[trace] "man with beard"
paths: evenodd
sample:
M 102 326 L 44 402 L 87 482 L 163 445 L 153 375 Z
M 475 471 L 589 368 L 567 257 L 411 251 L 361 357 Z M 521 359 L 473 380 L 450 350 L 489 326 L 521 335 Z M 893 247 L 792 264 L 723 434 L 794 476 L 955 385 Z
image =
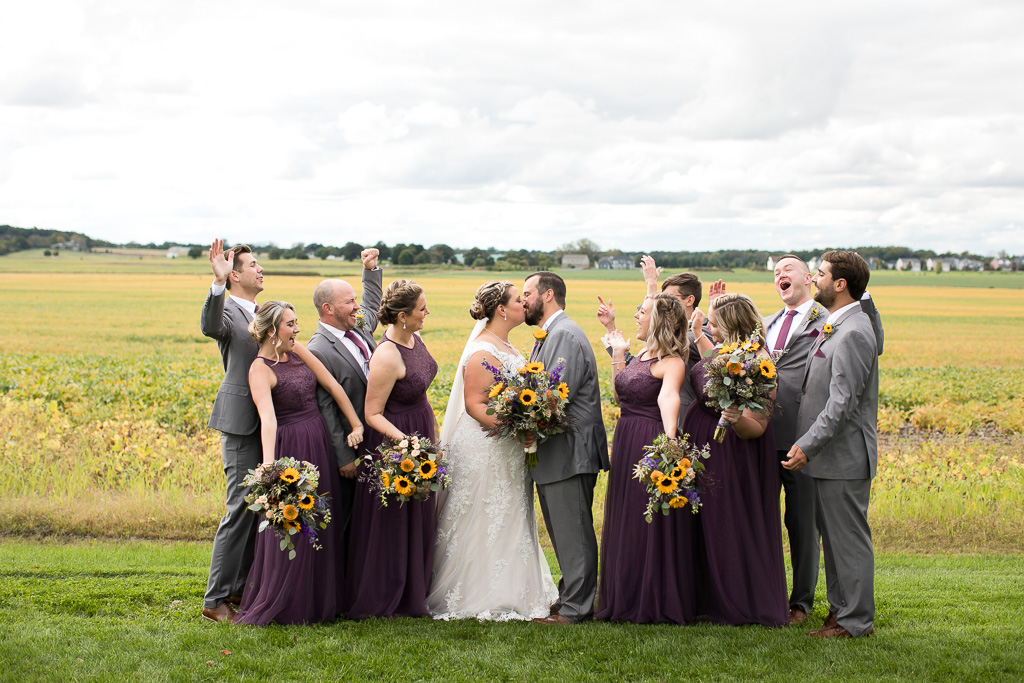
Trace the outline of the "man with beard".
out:
M 244 498 L 245 490 L 239 486 L 249 470 L 257 467 L 263 459 L 258 412 L 250 394 L 248 372 L 259 348 L 247 329 L 258 308 L 254 298 L 263 290 L 263 270 L 247 245 L 239 245 L 225 252 L 222 240 L 215 240 L 208 253 L 214 280 L 202 310 L 201 330 L 204 335 L 217 340 L 225 372 L 212 409 L 208 426 L 221 432 L 222 456 L 227 483 L 227 510 L 219 525 L 214 539 L 210 571 L 201 617 L 211 621 L 233 621 L 235 614 L 233 606 L 239 604 L 254 552 L 257 517 L 248 512 Z
M 808 634 L 820 638 L 867 636 L 873 633 L 874 605 L 874 557 L 867 515 L 871 482 L 877 467 L 878 345 L 870 317 L 861 308 L 860 301 L 871 275 L 866 261 L 856 252 L 832 251 L 823 254 L 822 264 L 812 280 L 818 289 L 814 299 L 828 310 L 827 320 L 811 348 L 803 376 L 796 431 L 799 435 L 783 462 L 783 468 L 795 473 L 805 469 L 815 482 L 818 522 L 822 536 L 830 614 L 821 628 Z
M 319 319 L 317 328 L 306 346 L 325 366 L 334 378 L 341 384 L 360 419 L 364 418 L 364 406 L 370 355 L 377 346 L 373 334 L 377 326 L 378 310 L 382 296 L 382 271 L 377 266 L 379 251 L 374 248 L 362 249 L 362 300 L 357 303 L 355 290 L 348 282 L 338 279 L 325 279 L 314 289 L 313 300 Z M 357 451 L 347 444 L 346 436 L 351 430 L 333 396 L 319 384 L 317 390 L 318 406 L 332 439 L 341 478 L 341 489 L 338 495 L 344 518 L 333 522 L 345 530 L 351 513 L 357 472 Z
M 564 313 L 566 288 L 563 279 L 555 273 L 544 271 L 528 276 L 524 284 L 522 295 L 526 323 L 540 328 L 529 361 L 541 361 L 546 369 L 553 369 L 563 359 L 566 364 L 561 376 L 569 389 L 568 415 L 574 427 L 570 432 L 555 435 L 538 446 L 537 463 L 531 472 L 537 491 L 543 515 L 562 575 L 558 587 L 559 598 L 550 616 L 536 621 L 547 624 L 572 624 L 592 618 L 597 584 L 598 550 L 592 515 L 593 493 L 599 471 L 609 469 L 607 441 L 601 409 L 601 398 L 596 360 L 590 343 L 582 329 Z

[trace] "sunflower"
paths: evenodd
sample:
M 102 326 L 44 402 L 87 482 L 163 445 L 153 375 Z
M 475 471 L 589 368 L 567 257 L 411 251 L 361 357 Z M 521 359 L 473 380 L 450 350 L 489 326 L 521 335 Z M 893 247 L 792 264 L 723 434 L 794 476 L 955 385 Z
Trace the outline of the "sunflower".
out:
M 400 475 L 395 477 L 394 484 L 395 491 L 399 494 L 405 496 L 410 496 L 414 494 L 416 490 L 415 486 L 407 477 Z
M 315 501 L 313 497 L 308 494 L 304 494 L 300 499 L 298 505 L 300 509 L 307 510 L 314 508 Z
M 729 362 L 726 364 L 726 368 L 729 374 L 739 374 L 743 369 L 742 363 L 736 362 Z
M 534 374 L 538 373 L 544 370 L 544 366 L 542 362 L 536 361 L 527 364 L 526 367 L 528 373 Z
M 677 481 L 667 476 L 660 479 L 656 484 L 658 491 L 665 495 L 673 492 L 677 489 L 678 485 Z
M 680 466 L 676 466 L 668 476 L 674 480 L 678 480 L 684 477 L 686 473 L 686 469 Z
M 518 373 L 521 375 L 525 375 L 527 374 L 527 370 L 526 366 L 525 366 L 518 368 Z
M 685 496 L 676 496 L 669 500 L 669 506 L 672 508 L 682 508 L 686 506 L 689 501 Z
M 285 531 L 289 531 L 293 529 L 297 532 L 301 531 L 301 524 L 297 522 L 291 521 L 285 521 L 283 526 Z
M 834 330 L 834 326 L 831 324 L 827 324 L 823 327 L 823 331 L 825 335 L 830 335 L 832 334 Z
M 769 358 L 765 358 L 760 361 L 760 370 L 762 375 L 767 378 L 770 379 L 774 378 L 776 374 L 776 370 L 774 365 Z
M 282 509 L 282 513 L 284 518 L 289 521 L 297 519 L 299 513 L 298 509 L 295 505 L 287 504 Z
M 488 395 L 488 398 L 494 398 L 503 390 L 504 386 L 503 382 L 496 382 L 491 388 Z
M 566 383 L 562 382 L 557 386 L 557 390 L 560 398 L 564 400 L 568 398 L 569 394 L 569 389 Z
M 280 475 L 280 479 L 286 483 L 292 483 L 297 482 L 300 476 L 299 473 L 296 469 L 289 467 L 284 470 Z
M 523 389 L 519 397 L 520 402 L 525 406 L 529 406 L 534 404 L 536 400 L 536 393 L 529 389 Z
M 383 488 L 388 489 L 391 483 L 391 478 L 387 472 L 381 472 L 381 483 Z
M 437 468 L 436 464 L 430 460 L 424 460 L 419 467 L 419 474 L 424 479 L 430 479 L 435 475 Z
M 534 331 L 533 335 L 538 341 L 542 341 L 547 337 L 547 332 L 543 329 L 539 329 Z
M 407 473 L 412 472 L 415 467 L 414 461 L 409 458 L 403 459 L 400 464 L 400 467 L 402 471 Z

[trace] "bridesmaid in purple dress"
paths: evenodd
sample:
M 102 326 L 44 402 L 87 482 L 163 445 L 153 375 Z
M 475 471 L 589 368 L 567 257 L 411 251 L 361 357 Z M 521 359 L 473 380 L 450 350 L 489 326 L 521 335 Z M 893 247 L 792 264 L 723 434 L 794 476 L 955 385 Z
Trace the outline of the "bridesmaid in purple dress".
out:
M 671 622 L 681 624 L 693 621 L 695 606 L 692 582 L 692 547 L 693 515 L 687 510 L 674 511 L 668 517 L 657 513 L 650 525 L 644 520 L 648 496 L 644 485 L 632 478 L 635 465 L 643 456 L 643 446 L 650 445 L 661 432 L 675 438 L 688 345 L 685 311 L 677 298 L 666 293 L 648 296 L 636 315 L 638 339 L 646 342 L 643 350 L 626 366 L 623 358 L 629 344 L 617 330 L 611 338 L 615 395 L 621 406 L 621 415 L 615 428 L 611 466 L 606 497 L 596 619 L 642 623 Z
M 426 601 L 432 572 L 436 521 L 436 497 L 382 507 L 377 496 L 363 481 L 356 488 L 350 527 L 346 609 L 347 618 L 358 620 L 370 617 L 411 616 L 429 616 Z M 399 440 L 415 432 L 436 442 L 436 419 L 425 394 L 437 371 L 437 364 L 427 350 L 419 334 L 429 313 L 422 287 L 409 280 L 395 280 L 384 292 L 379 312 L 379 321 L 389 325 L 371 358 L 364 411 L 367 424 L 371 427 L 367 437 L 366 450 L 373 455 L 386 434 Z M 360 475 L 368 477 L 372 469 L 365 461 L 360 467 Z
M 711 484 L 701 492 L 703 507 L 697 519 L 695 558 L 697 614 L 712 622 L 729 625 L 754 624 L 776 627 L 789 624 L 788 607 L 781 532 L 779 467 L 769 412 L 737 411 L 734 407 L 722 412 L 707 405 L 708 397 L 704 389 L 708 376 L 705 358 L 692 369 L 689 380 L 697 398 L 686 412 L 683 428 L 697 447 L 708 443 L 711 455 L 704 465 Z M 761 318 L 752 301 L 743 294 L 724 294 L 713 300 L 709 312 L 709 326 L 717 344 L 744 341 L 761 325 Z M 720 445 L 712 437 L 721 414 L 732 424 Z M 694 327 L 701 324 L 702 314 L 695 312 Z
M 292 560 L 280 549 L 278 536 L 268 529 L 257 535 L 254 562 L 248 577 L 235 623 L 257 625 L 306 623 L 332 621 L 340 614 L 344 563 L 339 502 L 335 492 L 340 491 L 340 480 L 329 435 L 318 409 L 315 391 L 318 381 L 332 394 L 354 430 L 347 438 L 353 447 L 362 440 L 363 427 L 344 391 L 318 359 L 295 340 L 299 330 L 293 306 L 285 302 L 273 301 L 263 304 L 249 329 L 260 348 L 248 374 L 251 392 L 260 415 L 264 465 L 278 458 L 290 457 L 314 463 L 320 471 L 318 491 L 328 495 L 333 521 L 324 529 L 317 529 L 318 550 L 311 546 L 303 529 L 293 539 L 297 556 Z

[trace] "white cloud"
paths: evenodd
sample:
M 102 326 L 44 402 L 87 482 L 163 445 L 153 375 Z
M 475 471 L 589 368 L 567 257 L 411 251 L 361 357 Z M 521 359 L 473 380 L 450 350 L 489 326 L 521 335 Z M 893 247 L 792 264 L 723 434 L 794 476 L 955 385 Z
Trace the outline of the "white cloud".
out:
M 716 249 L 728 230 L 743 230 L 751 246 L 789 248 L 872 243 L 1023 253 L 1024 93 L 1017 82 L 1024 66 L 1024 5 L 977 1 L 701 4 L 644 0 L 630 4 L 533 1 L 495 6 L 460 0 L 426 4 L 403 0 L 353 5 L 311 0 L 301 5 L 233 0 L 78 3 L 44 0 L 0 9 L 0 21 L 8 29 L 0 46 L 0 223 L 80 230 L 102 238 L 206 241 L 214 233 L 236 240 L 290 242 L 386 241 L 540 247 L 587 236 L 603 246 L 630 249 Z

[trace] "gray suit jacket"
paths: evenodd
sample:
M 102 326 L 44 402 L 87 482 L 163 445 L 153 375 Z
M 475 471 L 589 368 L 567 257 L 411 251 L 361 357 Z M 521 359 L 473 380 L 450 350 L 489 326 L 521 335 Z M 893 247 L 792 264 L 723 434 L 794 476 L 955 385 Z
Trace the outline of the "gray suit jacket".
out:
M 318 324 L 317 330 L 307 344 L 307 348 L 323 363 L 331 374 L 342 386 L 359 417 L 363 420 L 366 389 L 366 379 L 362 367 L 333 333 Z M 329 431 L 339 467 L 347 465 L 355 461 L 358 453 L 346 443 L 346 436 L 351 430 L 351 426 L 342 414 L 332 395 L 322 387 L 317 386 L 318 407 Z M 360 306 L 363 311 L 365 326 L 354 330 L 363 339 L 371 353 L 377 346 L 373 335 L 378 323 L 378 311 L 382 295 L 382 273 L 381 269 L 369 270 L 364 269 L 362 276 L 363 289 Z
M 775 434 L 777 451 L 789 451 L 799 433 L 797 426 L 800 393 L 807 362 L 811 351 L 828 317 L 828 311 L 815 301 L 799 329 L 791 334 L 784 353 L 777 361 L 778 387 L 775 409 L 772 416 L 772 423 Z M 861 300 L 861 309 L 869 316 L 876 339 L 878 356 L 882 354 L 884 332 L 879 314 L 871 298 Z M 763 326 L 766 336 L 768 328 L 788 309 L 784 308 L 764 319 Z M 818 310 L 816 317 L 810 312 Z
M 878 358 L 876 336 L 870 318 L 862 309 L 851 309 L 834 322 L 834 330 L 827 339 L 822 332 L 812 347 L 802 383 L 797 425 L 799 436 L 796 442 L 810 460 L 804 471 L 813 477 L 823 479 L 870 479 L 876 474 L 877 460 Z
M 229 298 L 227 291 L 217 296 L 208 293 L 203 309 L 200 322 L 202 334 L 217 340 L 225 371 L 225 376 L 219 388 L 213 407 L 208 426 L 224 433 L 243 435 L 253 434 L 259 426 L 259 415 L 251 397 L 248 381 L 248 371 L 257 354 L 258 346 L 247 330 L 251 319 L 244 309 Z
M 538 447 L 538 463 L 532 471 L 533 479 L 539 484 L 548 484 L 564 480 L 579 474 L 590 473 L 594 474 L 609 468 L 607 437 L 603 423 L 600 388 L 595 355 L 589 341 L 581 328 L 563 313 L 554 320 L 547 331 L 547 338 L 541 343 L 535 345 L 530 359 L 542 361 L 546 369 L 554 369 L 560 358 L 566 360 L 562 378 L 569 387 L 569 402 L 567 412 L 574 425 L 573 431 L 553 436 Z

